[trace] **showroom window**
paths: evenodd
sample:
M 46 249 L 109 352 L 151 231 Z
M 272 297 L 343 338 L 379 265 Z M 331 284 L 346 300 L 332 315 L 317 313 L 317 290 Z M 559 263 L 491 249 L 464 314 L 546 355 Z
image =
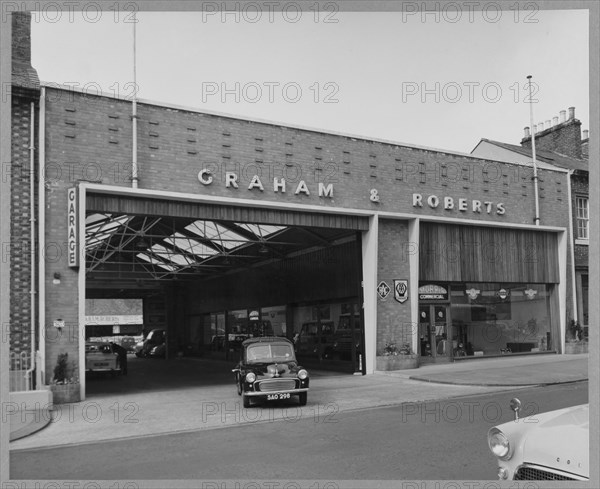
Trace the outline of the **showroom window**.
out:
M 550 287 L 545 284 L 467 283 L 451 286 L 451 316 L 454 354 L 461 356 L 477 356 L 546 351 L 553 348 L 550 331 Z

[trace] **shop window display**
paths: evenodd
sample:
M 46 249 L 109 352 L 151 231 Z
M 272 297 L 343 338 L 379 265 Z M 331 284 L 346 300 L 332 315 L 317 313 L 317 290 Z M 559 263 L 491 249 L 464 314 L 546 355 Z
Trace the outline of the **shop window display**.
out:
M 451 311 L 454 351 L 454 356 L 476 356 L 545 351 L 552 348 L 552 339 L 550 333 L 550 315 L 549 286 L 542 284 L 467 283 L 451 286 Z

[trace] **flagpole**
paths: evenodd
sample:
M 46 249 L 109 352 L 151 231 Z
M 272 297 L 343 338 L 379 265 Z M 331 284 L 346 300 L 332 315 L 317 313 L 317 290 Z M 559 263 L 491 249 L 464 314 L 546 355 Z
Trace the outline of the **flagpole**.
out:
M 535 206 L 535 214 L 534 221 L 536 226 L 539 226 L 540 222 L 539 211 L 538 179 L 537 166 L 536 153 L 535 138 L 535 134 L 533 122 L 533 104 L 531 88 L 531 81 L 532 75 L 527 76 L 529 87 L 529 94 L 530 116 L 531 135 L 532 145 L 533 171 L 534 192 Z
M 136 64 L 136 28 L 137 18 L 134 11 L 133 22 L 133 82 L 132 115 L 132 188 L 138 188 L 138 175 L 137 152 L 137 87 Z

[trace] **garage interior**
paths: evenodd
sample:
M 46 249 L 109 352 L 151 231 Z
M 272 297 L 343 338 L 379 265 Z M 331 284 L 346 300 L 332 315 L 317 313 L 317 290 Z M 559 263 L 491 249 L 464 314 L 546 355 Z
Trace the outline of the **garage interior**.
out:
M 117 335 L 147 335 L 151 329 L 163 329 L 167 332 L 166 359 L 193 357 L 235 363 L 238 355 L 229 339 L 257 314 L 271 325 L 273 333 L 303 343 L 304 347 L 297 350 L 299 360 L 305 367 L 352 373 L 362 371 L 363 324 L 359 306 L 362 302 L 361 232 L 369 228 L 365 217 L 255 208 L 89 193 L 86 197 L 86 299 L 142 299 L 144 324 L 117 329 L 86 326 L 86 337 Z M 335 331 L 343 322 L 357 342 L 349 342 L 345 351 L 334 351 Z

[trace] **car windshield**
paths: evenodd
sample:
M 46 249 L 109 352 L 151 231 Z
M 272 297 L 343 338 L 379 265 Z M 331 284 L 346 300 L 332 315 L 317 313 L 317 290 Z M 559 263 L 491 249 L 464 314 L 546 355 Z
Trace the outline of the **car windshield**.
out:
M 86 345 L 86 353 L 97 352 L 107 353 L 111 353 L 112 349 L 110 344 L 90 344 Z
M 282 362 L 291 361 L 295 359 L 291 345 L 283 344 L 256 344 L 248 347 L 246 353 L 247 363 Z

